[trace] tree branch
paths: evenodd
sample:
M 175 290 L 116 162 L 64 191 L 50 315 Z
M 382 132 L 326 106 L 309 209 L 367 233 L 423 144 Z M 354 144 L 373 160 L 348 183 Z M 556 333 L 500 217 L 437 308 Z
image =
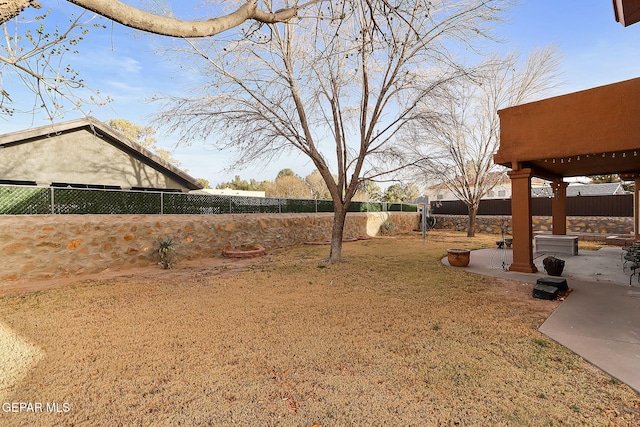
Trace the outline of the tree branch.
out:
M 227 15 L 202 21 L 185 21 L 146 12 L 116 0 L 67 0 L 70 2 L 128 27 L 155 34 L 174 37 L 182 37 L 186 38 L 205 37 L 215 35 L 235 27 L 250 19 L 265 23 L 287 22 L 297 16 L 298 9 L 323 0 L 313 0 L 301 6 L 281 9 L 272 13 L 257 9 L 257 0 L 249 0 L 235 11 Z
M 20 14 L 25 8 L 30 7 L 39 8 L 42 6 L 34 0 L 15 0 L 13 1 L 0 1 L 0 23 L 3 23 L 12 19 Z

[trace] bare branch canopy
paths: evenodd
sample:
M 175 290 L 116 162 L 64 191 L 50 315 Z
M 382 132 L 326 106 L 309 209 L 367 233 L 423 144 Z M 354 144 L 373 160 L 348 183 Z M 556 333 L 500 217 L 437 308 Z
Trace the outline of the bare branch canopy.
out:
M 155 34 L 174 37 L 183 37 L 187 38 L 204 37 L 215 35 L 238 26 L 249 19 L 264 23 L 270 23 L 287 22 L 296 16 L 299 9 L 323 0 L 312 0 L 302 5 L 281 9 L 274 12 L 267 12 L 257 8 L 257 0 L 250 0 L 230 14 L 201 21 L 186 21 L 158 15 L 144 11 L 116 0 L 68 0 L 69 2 L 131 28 Z M 35 0 L 14 0 L 16 1 L 0 2 L 0 24 L 18 15 L 25 7 L 38 7 L 40 6 Z

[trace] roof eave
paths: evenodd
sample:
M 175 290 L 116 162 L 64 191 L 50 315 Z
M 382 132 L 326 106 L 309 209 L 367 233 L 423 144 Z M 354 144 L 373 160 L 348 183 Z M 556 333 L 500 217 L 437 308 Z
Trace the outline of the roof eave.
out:
M 152 166 L 177 178 L 190 190 L 197 190 L 205 187 L 198 180 L 163 159 L 136 142 L 131 140 L 121 133 L 111 128 L 104 123 L 91 116 L 56 124 L 52 124 L 16 132 L 0 135 L 0 148 L 43 136 L 61 133 L 84 128 L 89 128 L 93 133 L 97 129 L 103 134 L 108 136 L 111 141 L 131 151 L 139 154 L 142 161 L 148 163 Z

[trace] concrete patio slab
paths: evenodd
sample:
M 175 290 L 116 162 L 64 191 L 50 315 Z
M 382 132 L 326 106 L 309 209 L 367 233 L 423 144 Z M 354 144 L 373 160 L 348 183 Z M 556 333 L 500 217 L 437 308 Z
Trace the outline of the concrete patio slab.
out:
M 542 265 L 543 258 L 551 254 L 566 261 L 563 276 L 573 290 L 563 303 L 558 307 L 538 330 L 576 353 L 591 363 L 640 393 L 640 285 L 634 276 L 629 287 L 629 273 L 622 270 L 621 249 L 608 247 L 595 251 L 580 250 L 577 256 L 543 253 L 535 253 L 534 263 L 540 272 L 532 274 L 506 271 L 503 267 L 508 267 L 512 260 L 511 249 L 485 249 L 472 251 L 469 267 L 458 267 L 474 273 L 535 284 L 538 278 L 547 276 Z M 446 256 L 442 262 L 448 266 Z

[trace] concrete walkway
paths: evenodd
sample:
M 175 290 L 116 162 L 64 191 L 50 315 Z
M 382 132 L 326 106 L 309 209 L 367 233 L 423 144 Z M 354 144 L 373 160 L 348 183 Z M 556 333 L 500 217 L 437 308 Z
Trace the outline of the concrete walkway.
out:
M 505 271 L 502 267 L 512 263 L 512 250 L 484 249 L 472 252 L 469 266 L 462 268 L 474 273 L 530 283 L 535 283 L 538 278 L 547 276 L 541 262 L 548 254 L 565 260 L 565 267 L 562 277 L 567 279 L 569 286 L 573 291 L 538 330 L 576 353 L 613 377 L 625 383 L 640 393 L 640 285 L 635 277 L 629 287 L 629 273 L 622 272 L 621 248 L 606 247 L 597 251 L 580 250 L 578 256 L 534 253 L 534 264 L 538 267 L 539 273 L 531 274 Z M 442 263 L 449 265 L 445 256 Z

